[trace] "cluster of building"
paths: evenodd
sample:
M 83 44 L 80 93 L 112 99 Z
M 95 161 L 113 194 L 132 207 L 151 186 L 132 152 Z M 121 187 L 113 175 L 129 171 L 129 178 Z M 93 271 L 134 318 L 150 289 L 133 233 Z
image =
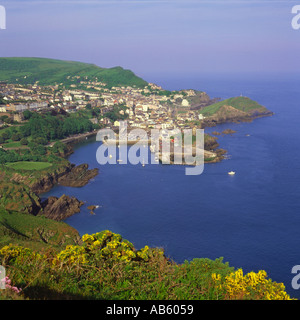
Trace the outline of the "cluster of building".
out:
M 104 116 L 106 113 L 112 111 L 116 105 L 122 105 L 127 108 L 120 110 L 121 114 L 127 113 L 128 124 L 130 127 L 168 129 L 188 127 L 189 121 L 199 121 L 204 117 L 196 111 L 192 111 L 190 107 L 189 97 L 194 97 L 197 93 L 193 90 L 183 90 L 164 94 L 165 91 L 160 87 L 154 84 L 149 83 L 146 87 L 141 88 L 126 86 L 108 88 L 103 82 L 89 80 L 85 77 L 78 77 L 75 82 L 71 83 L 68 87 L 64 85 L 40 86 L 38 82 L 32 85 L 9 84 L 4 82 L 0 83 L 0 95 L 2 102 L 0 105 L 0 117 L 6 115 L 19 122 L 23 121 L 23 112 L 26 110 L 42 112 L 53 109 L 62 109 L 69 113 L 77 111 L 89 105 L 95 108 L 99 108 L 102 116 L 98 119 L 92 119 L 95 123 L 99 122 L 107 126 L 118 126 L 118 121 L 112 123 L 110 119 Z

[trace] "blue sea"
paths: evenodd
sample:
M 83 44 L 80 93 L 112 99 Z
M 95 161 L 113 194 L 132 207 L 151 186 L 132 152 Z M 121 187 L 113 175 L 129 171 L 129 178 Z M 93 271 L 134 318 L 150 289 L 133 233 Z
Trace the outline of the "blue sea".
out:
M 119 233 L 139 248 L 146 245 L 164 248 L 166 255 L 179 263 L 196 258 L 204 257 L 214 259 L 221 257 L 232 266 L 236 268 L 241 267 L 246 272 L 264 269 L 272 280 L 285 283 L 287 292 L 293 297 L 300 298 L 300 291 L 292 288 L 291 283 L 293 276 L 291 270 L 294 265 L 300 265 L 300 243 L 299 239 L 300 223 L 300 77 L 295 75 L 214 75 L 172 76 L 150 75 L 147 81 L 156 83 L 169 90 L 188 89 L 204 90 L 212 97 L 226 98 L 243 95 L 255 100 L 274 112 L 274 116 L 259 118 L 250 123 L 233 124 L 229 123 L 206 129 L 208 133 L 216 130 L 220 132 L 228 128 L 238 131 L 232 135 L 218 136 L 220 147 L 228 150 L 228 159 L 216 164 L 205 164 L 203 174 L 196 176 L 186 176 L 184 166 L 154 165 L 99 165 L 96 160 L 96 152 L 100 142 L 91 139 L 77 146 L 69 160 L 74 164 L 88 163 L 91 168 L 99 168 L 99 175 L 84 188 L 72 188 L 57 186 L 44 196 L 68 194 L 74 196 L 86 203 L 80 212 L 64 221 L 78 230 L 80 234 L 93 233 L 106 229 Z M 92 216 L 86 207 L 90 205 L 100 205 Z M 234 176 L 227 175 L 230 170 L 237 172 Z

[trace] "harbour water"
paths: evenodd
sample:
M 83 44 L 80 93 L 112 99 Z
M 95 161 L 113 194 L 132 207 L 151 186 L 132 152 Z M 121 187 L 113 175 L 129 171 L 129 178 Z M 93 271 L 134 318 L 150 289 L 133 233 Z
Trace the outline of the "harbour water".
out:
M 212 259 L 221 257 L 232 266 L 236 268 L 241 267 L 246 272 L 264 269 L 274 281 L 283 282 L 291 296 L 300 298 L 300 292 L 292 288 L 291 281 L 294 276 L 291 272 L 292 267 L 300 263 L 299 239 L 300 221 L 300 106 L 299 99 L 300 77 L 285 75 L 280 77 L 268 76 L 247 76 L 173 77 L 162 77 L 157 75 L 145 80 L 156 83 L 169 90 L 188 89 L 196 89 L 205 91 L 212 97 L 226 98 L 243 95 L 257 101 L 275 113 L 272 117 L 259 118 L 250 123 L 232 124 L 225 124 L 212 128 L 207 128 L 205 132 L 220 131 L 230 128 L 237 131 L 233 135 L 217 136 L 220 147 L 228 150 L 228 159 L 216 164 L 206 164 L 203 173 L 198 176 L 186 176 L 184 166 L 156 165 L 99 165 L 96 160 L 96 152 L 99 144 L 94 138 L 78 145 L 69 159 L 74 164 L 88 163 L 91 168 L 99 167 L 99 175 L 84 188 L 72 188 L 57 186 L 44 196 L 68 194 L 74 196 L 85 202 L 80 213 L 68 218 L 65 222 L 77 229 L 80 234 L 92 233 L 107 229 L 120 234 L 133 243 L 138 248 L 145 245 L 163 247 L 167 256 L 179 263 L 195 258 L 206 257 Z M 86 207 L 90 205 L 99 205 L 93 216 Z M 235 175 L 227 175 L 230 170 L 237 172 Z

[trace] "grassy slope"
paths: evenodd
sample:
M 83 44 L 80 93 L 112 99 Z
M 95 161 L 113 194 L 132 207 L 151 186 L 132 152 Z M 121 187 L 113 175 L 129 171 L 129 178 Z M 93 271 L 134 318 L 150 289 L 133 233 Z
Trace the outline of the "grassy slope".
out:
M 16 83 L 16 78 L 18 83 L 25 84 L 31 84 L 38 80 L 40 85 L 49 85 L 59 83 L 71 84 L 71 81 L 66 78 L 69 76 L 87 76 L 90 78 L 98 77 L 98 81 L 106 82 L 108 86 L 125 85 L 144 87 L 148 83 L 135 75 L 132 71 L 117 67 L 107 69 L 98 67 L 96 65 L 78 62 L 39 58 L 0 58 L 0 81 L 7 81 L 12 83 Z
M 41 216 L 36 216 L 15 212 L 8 213 L 5 209 L 0 209 L 0 248 L 11 243 L 24 246 L 35 250 L 40 251 L 51 248 L 56 251 L 63 249 L 68 244 L 74 244 L 74 239 L 77 239 L 78 233 L 75 229 L 62 222 L 57 222 Z
M 250 112 L 253 110 L 261 109 L 262 111 L 266 109 L 255 101 L 251 100 L 250 98 L 244 97 L 233 97 L 235 98 L 230 98 L 205 107 L 199 111 L 202 114 L 206 116 L 210 116 L 214 114 L 219 111 L 221 107 L 227 105 L 227 106 L 231 106 L 238 110 L 246 112 Z
M 46 162 L 41 162 L 23 161 L 19 161 L 21 162 L 6 163 L 6 166 L 18 170 L 41 170 L 46 169 L 52 166 L 50 163 Z

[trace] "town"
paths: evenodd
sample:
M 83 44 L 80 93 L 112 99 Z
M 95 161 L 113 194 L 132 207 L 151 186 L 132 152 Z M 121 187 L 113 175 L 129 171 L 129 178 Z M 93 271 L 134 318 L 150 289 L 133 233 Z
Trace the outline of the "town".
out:
M 0 82 L 0 126 L 12 123 L 20 123 L 25 120 L 23 114 L 25 110 L 40 112 L 45 112 L 53 110 L 62 110 L 68 113 L 74 113 L 81 109 L 90 108 L 98 108 L 100 112 L 98 117 L 90 119 L 94 124 L 98 124 L 102 127 L 117 127 L 119 124 L 119 120 L 127 120 L 129 128 L 135 128 L 152 129 L 150 128 L 162 129 L 191 128 L 191 125 L 201 127 L 201 121 L 204 117 L 197 109 L 211 103 L 211 101 L 205 92 L 201 92 L 193 90 L 170 91 L 164 90 L 159 86 L 151 83 L 143 88 L 129 87 L 114 87 L 108 88 L 105 83 L 99 81 L 94 79 L 90 80 L 86 77 L 75 76 L 73 77 L 68 77 L 68 85 L 58 84 L 51 86 L 40 86 L 37 81 L 34 85 L 14 84 L 9 84 L 5 82 Z M 105 115 L 113 111 L 119 106 L 123 107 L 118 110 L 119 118 L 111 119 Z

